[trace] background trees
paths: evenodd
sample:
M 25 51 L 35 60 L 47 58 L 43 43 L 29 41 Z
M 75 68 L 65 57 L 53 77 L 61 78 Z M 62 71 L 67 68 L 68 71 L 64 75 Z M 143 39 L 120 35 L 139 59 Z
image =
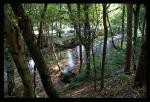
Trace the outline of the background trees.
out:
M 15 81 L 14 75 L 14 71 L 15 67 L 11 54 L 9 52 L 8 48 L 8 44 L 6 42 L 6 38 L 4 38 L 4 48 L 5 46 L 4 53 L 4 65 L 5 63 L 4 71 L 5 69 L 7 73 L 7 77 L 8 83 L 6 87 L 8 88 L 6 88 L 7 90 L 6 89 L 7 92 L 4 92 L 4 94 L 8 92 L 8 96 L 9 94 L 11 96 L 15 95 L 14 92 L 15 84 L 14 79 Z
M 107 80 L 107 82 L 112 82 L 108 86 L 115 86 L 117 80 L 126 81 L 127 83 L 133 80 L 133 75 L 136 74 L 135 81 L 135 84 L 143 86 L 146 80 L 144 75 L 146 70 L 144 69 L 146 65 L 146 50 L 147 43 L 145 39 L 147 39 L 147 34 L 145 29 L 147 26 L 144 15 L 145 15 L 145 6 L 137 4 L 90 4 L 86 3 L 84 4 L 21 4 L 13 4 L 5 6 L 5 14 L 7 18 L 5 20 L 5 32 L 7 36 L 7 41 L 10 41 L 8 45 L 18 45 L 16 48 L 11 46 L 9 48 L 13 53 L 13 50 L 18 51 L 19 55 L 13 54 L 12 55 L 16 63 L 20 63 L 17 67 L 21 77 L 26 90 L 30 89 L 30 93 L 24 96 L 35 97 L 33 89 L 32 76 L 27 77 L 25 76 L 31 73 L 28 73 L 26 63 L 29 56 L 32 57 L 38 70 L 40 77 L 35 80 L 36 81 L 40 79 L 48 96 L 57 98 L 65 88 L 71 86 L 70 91 L 76 90 L 77 93 L 84 90 L 77 91 L 78 87 L 85 87 L 92 83 L 89 82 L 94 81 L 94 89 L 93 92 L 89 86 L 88 91 L 92 93 L 96 93 L 96 90 L 103 89 L 104 93 L 106 91 L 108 83 L 105 82 L 105 88 L 104 85 L 104 80 Z M 14 70 L 12 66 L 11 71 L 11 75 L 8 71 L 9 80 L 13 83 L 14 78 L 13 73 Z M 116 93 L 118 93 L 117 90 L 121 91 L 122 85 L 117 84 L 121 88 L 117 88 Z M 15 39 L 16 36 L 23 37 L 23 40 L 22 38 L 18 40 Z M 79 83 L 83 81 L 88 85 L 85 86 Z M 8 84 L 12 87 L 9 88 L 12 92 L 13 88 L 13 84 Z M 19 60 L 21 55 L 26 57 L 25 59 L 23 56 L 23 60 Z M 11 29 L 14 35 L 10 35 Z M 24 38 L 26 44 L 22 43 Z M 135 34 L 132 38 L 132 31 Z M 63 78 L 66 83 L 62 84 L 63 80 Z M 127 89 L 130 89 L 130 84 L 129 84 Z M 142 50 L 139 49 L 141 45 L 142 45 Z M 137 60 L 139 56 L 138 66 L 137 63 Z M 132 39 L 133 41 L 133 50 L 132 47 Z M 21 42 L 21 46 L 17 44 Z M 29 80 L 28 84 L 25 83 Z M 134 15 L 134 20 L 132 16 L 132 15 Z M 134 67 L 137 65 L 137 69 Z M 112 79 L 115 77 L 115 81 Z M 127 15 L 126 12 L 126 7 L 127 9 Z M 15 40 L 10 39 L 11 37 Z M 39 44 L 41 48 L 38 47 Z M 57 79 L 61 81 L 56 81 Z M 131 30 L 134 29 L 134 32 Z M 99 93 L 102 94 L 102 91 Z M 22 32 L 22 36 L 20 35 Z M 137 71 L 135 73 L 132 72 Z M 62 89 L 60 92 L 60 88 Z M 25 52 L 26 54 L 22 53 Z
M 53 97 L 54 98 L 58 97 L 58 95 L 53 86 L 51 80 L 50 73 L 41 53 L 39 47 L 37 47 L 36 43 L 33 37 L 31 22 L 27 15 L 26 15 L 24 10 L 20 4 L 11 4 L 11 6 L 15 15 L 18 17 L 22 17 L 21 18 L 18 22 L 21 24 L 19 26 L 22 31 L 22 34 L 28 48 L 35 63 L 37 67 L 38 72 L 39 72 L 41 79 L 42 82 L 46 92 L 49 97 Z M 35 48 L 34 50 L 31 48 Z
M 101 77 L 101 89 L 104 88 L 104 75 L 105 61 L 106 51 L 107 43 L 107 39 L 108 31 L 106 21 L 106 17 L 107 13 L 106 15 L 107 9 L 106 10 L 107 4 L 103 4 L 103 20 L 104 32 L 105 36 L 104 34 L 104 42 L 103 51 L 102 64 Z
M 128 4 L 127 7 L 127 45 L 126 58 L 125 69 L 124 70 L 126 74 L 129 74 L 130 73 L 131 59 L 132 45 L 132 17 L 133 5 L 132 4 Z
M 148 16 L 148 12 L 149 14 L 148 9 L 148 5 L 147 4 L 143 5 L 145 6 L 146 16 L 147 17 L 146 20 L 146 32 L 144 33 L 146 33 L 145 37 L 146 37 L 142 45 L 141 50 L 142 48 L 138 62 L 138 64 L 136 72 L 135 80 L 134 83 L 135 81 L 135 86 L 140 87 L 144 87 L 146 90 L 147 86 L 146 81 L 147 69 L 149 64 L 149 60 L 147 59 L 149 59 L 148 52 L 148 43 L 149 45 L 148 38 L 148 33 L 149 29 L 147 28 L 149 27 L 148 20 L 149 22 Z
M 86 55 L 87 63 L 86 61 L 87 65 L 87 75 L 89 75 L 90 71 L 90 54 L 91 42 L 90 44 L 91 40 L 91 36 L 90 32 L 91 34 L 90 29 L 89 18 L 88 11 L 89 5 L 87 4 L 83 5 L 84 11 L 84 23 L 83 21 L 84 25 L 84 38 L 81 37 L 81 34 L 78 28 L 79 27 L 81 26 L 79 21 L 79 23 L 75 22 L 77 19 L 75 18 L 73 18 L 72 10 L 71 9 L 71 5 L 69 4 L 67 4 L 69 13 L 71 13 L 69 15 L 74 24 L 77 34 L 78 32 L 77 36 L 78 36 L 80 41 L 81 41 L 84 46 L 86 50 Z M 78 14 L 79 16 L 79 11 Z M 78 8 L 79 10 L 79 7 Z M 80 22 L 80 19 L 79 20 Z
M 17 67 L 17 69 L 22 79 L 22 80 L 24 87 L 24 97 L 35 97 L 35 95 L 33 91 L 33 83 L 31 74 L 27 66 L 27 63 L 25 62 L 25 58 L 22 40 L 20 35 L 20 31 L 18 27 L 12 24 L 7 17 L 8 16 L 5 16 L 4 23 L 4 32 L 6 33 L 7 41 L 9 45 L 9 51 L 10 51 L 13 58 Z
M 122 10 L 122 35 L 121 44 L 121 48 L 123 48 L 124 35 L 124 25 L 125 13 L 125 5 L 123 5 Z
M 42 29 L 43 25 L 42 27 L 43 23 L 44 17 L 47 7 L 47 3 L 46 5 L 45 3 L 43 13 L 41 14 L 41 18 L 39 30 L 39 34 L 37 44 L 40 48 L 41 44 L 41 40 L 40 42 L 41 39 L 41 36 L 43 32 L 42 33 Z

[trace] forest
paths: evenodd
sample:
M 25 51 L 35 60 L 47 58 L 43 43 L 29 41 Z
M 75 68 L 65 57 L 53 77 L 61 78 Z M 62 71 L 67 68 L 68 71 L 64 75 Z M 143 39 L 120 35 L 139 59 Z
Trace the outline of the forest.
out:
M 27 98 L 146 98 L 147 96 L 146 70 L 147 64 L 147 45 L 148 47 L 147 32 L 148 28 L 147 24 L 147 5 L 138 3 L 136 4 L 114 3 L 41 3 L 23 3 L 17 4 L 4 4 L 4 64 L 3 71 L 4 93 L 4 98 L 14 97 Z

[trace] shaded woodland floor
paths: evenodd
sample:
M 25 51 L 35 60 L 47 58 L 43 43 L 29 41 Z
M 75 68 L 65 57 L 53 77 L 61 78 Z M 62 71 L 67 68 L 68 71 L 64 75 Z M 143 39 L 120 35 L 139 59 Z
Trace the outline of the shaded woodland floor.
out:
M 84 69 L 86 69 L 86 68 L 83 64 L 82 70 L 80 74 L 77 71 L 76 75 L 73 80 L 69 83 L 65 83 L 61 81 L 60 80 L 60 73 L 57 73 L 57 75 L 54 71 L 51 75 L 51 79 L 53 83 L 54 88 L 55 87 L 61 98 L 90 98 L 88 97 L 95 98 L 144 98 L 146 93 L 146 89 L 144 87 L 142 88 L 135 88 L 134 85 L 134 81 L 135 73 L 133 73 L 133 69 L 131 69 L 131 74 L 129 75 L 125 75 L 123 70 L 124 66 L 125 50 L 126 49 L 112 49 L 112 50 L 107 56 L 106 61 L 106 65 L 104 81 L 104 86 L 103 90 L 100 90 L 100 80 L 101 82 L 100 73 L 101 73 L 99 68 L 97 65 L 97 83 L 96 85 L 97 87 L 95 92 L 94 85 L 93 77 L 94 75 L 94 71 L 95 70 L 91 69 L 90 77 L 88 78 L 84 76 Z M 37 71 L 36 78 L 36 90 L 35 92 L 38 98 L 47 98 L 47 96 L 45 92 L 38 73 Z M 22 97 L 23 95 L 23 86 L 21 80 L 21 79 L 18 74 L 15 74 L 15 86 L 16 84 L 14 91 L 15 97 Z M 79 69 L 79 65 L 77 62 L 74 69 Z M 4 90 L 4 94 L 7 86 L 7 82 L 5 82 L 4 85 L 5 85 Z M 138 53 L 137 56 L 138 56 L 140 51 L 140 47 L 137 48 Z M 141 46 L 139 42 L 137 46 Z M 135 61 L 138 61 L 138 57 L 136 58 L 137 60 Z M 9 97 L 6 95 L 5 93 L 5 97 Z M 97 59 L 98 62 L 96 63 L 99 63 L 99 60 Z
M 87 81 L 78 83 L 79 84 L 73 85 L 75 86 L 70 89 L 72 90 L 67 90 L 60 92 L 60 96 L 63 97 L 79 98 L 81 97 L 88 98 L 86 97 L 99 98 L 140 98 L 144 97 L 144 90 L 142 88 L 137 89 L 133 89 L 133 84 L 134 74 L 133 74 L 129 76 L 122 76 L 122 79 L 121 76 L 117 77 L 110 77 L 105 79 L 105 86 L 103 90 L 100 90 L 100 81 L 97 81 L 97 90 L 95 93 L 94 86 L 94 81 L 92 84 L 91 81 Z
M 105 82 L 104 86 L 105 86 L 103 90 L 100 90 L 100 80 L 97 80 L 97 89 L 95 93 L 94 86 L 94 82 L 89 80 L 83 81 L 76 83 L 67 84 L 61 83 L 54 83 L 54 85 L 56 89 L 60 96 L 60 98 L 90 98 L 88 97 L 95 98 L 144 98 L 146 93 L 144 88 L 135 88 L 133 87 L 134 83 L 134 74 L 132 74 L 128 76 L 126 75 L 120 75 L 112 77 L 109 77 L 105 78 Z M 21 80 L 18 78 L 16 78 L 15 83 L 16 83 L 16 87 L 14 93 L 15 91 L 16 97 L 21 97 L 23 93 L 23 88 L 20 82 Z M 36 93 L 37 93 L 37 97 L 42 98 L 47 97 L 47 96 L 43 88 L 40 84 L 37 84 Z
M 37 5 L 15 4 L 5 5 L 4 26 L 4 39 L 8 44 L 4 44 L 5 50 L 4 49 L 5 55 L 4 62 L 6 66 L 4 66 L 4 72 L 7 77 L 3 79 L 8 81 L 4 81 L 4 97 L 35 97 L 34 96 L 34 92 L 38 98 L 58 97 L 63 98 L 145 98 L 146 97 L 146 76 L 145 78 L 147 64 L 146 61 L 148 61 L 147 56 L 148 38 L 147 34 L 148 28 L 147 9 L 148 6 L 144 4 L 96 4 L 88 5 L 90 4 L 62 4 L 56 5 L 46 4 L 42 5 Z M 144 86 L 141 88 L 135 87 L 135 83 Z M 15 63 L 11 62 L 10 54 L 13 59 Z M 33 87 L 36 83 L 35 92 L 33 91 Z M 33 69 L 38 69 L 38 71 L 33 73 Z M 31 70 L 27 63 L 32 66 Z M 94 82 L 96 79 L 96 90 Z M 18 25 L 15 25 L 16 21 L 18 21 Z M 13 63 L 17 66 L 13 68 Z M 32 82 L 34 77 L 36 82 Z M 36 63 L 30 64 L 31 61 Z M 29 36 L 25 36 L 27 32 Z M 32 74 L 30 76 L 29 69 Z M 44 91 L 43 84 L 46 89 Z M 100 86 L 104 87 L 102 90 Z M 65 49 L 65 53 L 61 53 L 64 51 Z M 13 84 L 15 79 L 15 85 Z M 32 56 L 30 61 L 30 56 Z M 81 47 L 84 46 L 84 49 Z M 39 75 L 40 72 L 41 78 Z

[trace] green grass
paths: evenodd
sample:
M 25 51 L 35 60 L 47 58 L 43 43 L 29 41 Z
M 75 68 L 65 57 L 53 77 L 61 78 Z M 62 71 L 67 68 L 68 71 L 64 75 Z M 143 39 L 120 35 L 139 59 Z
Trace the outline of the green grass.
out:
M 125 62 L 126 50 L 126 46 L 124 46 L 123 49 L 122 49 L 118 47 L 118 49 L 114 49 L 114 48 L 108 53 L 106 55 L 105 65 L 104 74 L 106 76 L 117 76 L 121 79 L 125 79 L 127 77 L 123 76 L 124 74 L 124 66 Z M 86 76 L 86 64 L 84 64 L 81 69 L 81 73 L 78 73 L 74 78 L 73 77 L 71 82 L 74 83 L 75 83 L 87 80 L 88 82 L 88 80 L 92 80 L 94 79 L 94 75 L 89 75 L 89 77 Z M 101 62 L 102 56 L 98 57 L 100 56 L 95 56 L 96 71 L 97 79 L 100 79 L 101 77 Z M 136 60 L 138 60 L 138 57 L 140 53 L 141 46 L 141 42 L 140 38 L 137 38 L 137 45 L 136 49 L 137 53 Z M 93 61 L 92 54 L 90 59 L 91 67 L 91 71 L 93 71 Z M 45 55 L 48 54 L 48 51 L 45 51 Z M 51 58 L 50 53 L 47 58 Z M 131 69 L 132 71 L 132 66 Z
M 106 59 L 104 73 L 105 76 L 116 76 L 123 73 L 123 68 L 125 57 L 125 49 L 112 49 L 112 50 L 108 55 L 107 53 Z M 91 76 L 87 77 L 85 71 L 86 73 L 86 65 L 84 65 L 81 69 L 81 73 L 76 76 L 73 80 L 73 82 L 79 82 L 85 80 L 94 80 L 94 75 L 89 75 Z M 95 57 L 96 71 L 97 79 L 100 79 L 101 75 L 101 57 Z M 92 56 L 90 60 L 91 66 L 91 71 L 93 71 L 93 61 Z
M 126 80 L 127 78 L 126 74 L 125 76 L 123 70 L 123 66 L 125 55 L 125 50 L 123 49 L 119 49 L 117 50 L 113 49 L 112 52 L 111 51 L 109 55 L 107 55 L 106 60 L 105 70 L 104 73 L 105 77 L 107 76 L 111 77 L 109 76 L 115 76 L 121 80 Z M 81 72 L 82 73 L 78 73 L 73 79 L 72 77 L 71 83 L 66 86 L 65 90 L 69 90 L 73 88 L 77 84 L 83 81 L 90 81 L 90 82 L 94 80 L 95 76 L 94 78 L 94 75 L 89 75 L 89 77 L 86 76 L 86 65 L 84 65 L 83 67 L 82 65 Z M 97 79 L 100 79 L 101 77 L 101 68 L 100 66 L 101 58 L 97 57 L 95 58 L 96 66 L 96 71 Z M 91 71 L 95 71 L 93 70 L 93 66 L 92 57 L 91 59 Z
M 128 75 L 122 74 L 120 76 L 119 74 L 117 78 L 121 80 L 128 80 Z
M 89 77 L 87 77 L 86 72 L 87 71 L 81 71 L 81 73 L 79 73 L 73 78 L 72 78 L 71 82 L 76 83 L 74 82 L 79 82 L 87 80 L 89 80 Z

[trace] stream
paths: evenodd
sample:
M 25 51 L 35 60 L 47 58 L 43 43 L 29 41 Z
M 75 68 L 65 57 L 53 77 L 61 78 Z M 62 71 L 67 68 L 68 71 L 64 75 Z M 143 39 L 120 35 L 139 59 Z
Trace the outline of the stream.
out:
M 64 54 L 65 58 L 65 59 L 61 60 L 60 59 L 58 63 L 59 65 L 62 69 L 61 69 L 63 73 L 69 73 L 67 72 L 74 70 L 72 69 L 77 68 L 76 65 L 79 64 L 80 66 L 80 52 L 79 45 L 71 49 L 67 49 L 67 50 L 61 52 L 62 54 L 62 52 L 66 54 Z M 103 42 L 99 42 L 99 43 L 94 44 L 94 52 L 95 56 L 100 56 L 102 54 L 103 50 Z M 112 40 L 110 36 L 107 40 L 107 48 L 106 52 L 109 54 L 108 52 L 110 52 L 113 46 L 112 44 Z M 114 42 L 117 47 L 119 45 L 121 41 L 121 36 L 119 35 L 115 35 L 117 36 L 113 36 Z M 31 58 L 29 61 L 29 68 L 31 72 L 32 73 L 33 73 L 34 65 L 35 64 L 33 60 Z M 86 61 L 85 54 L 85 49 L 83 45 L 82 48 L 82 57 L 83 65 Z M 58 67 L 57 64 L 55 64 L 55 68 L 56 66 L 58 71 L 59 69 Z
M 75 47 L 74 48 L 65 50 L 58 53 L 61 53 L 61 56 L 63 56 L 63 59 L 59 59 L 58 62 L 58 63 L 51 63 L 53 64 L 49 66 L 54 70 L 55 70 L 59 71 L 58 64 L 61 68 L 61 72 L 63 73 L 67 73 L 73 70 L 77 70 L 77 72 L 80 66 L 80 49 L 79 45 Z M 101 56 L 103 51 L 103 41 L 95 41 L 94 44 L 94 52 L 95 56 Z M 51 79 L 52 81 L 54 86 L 57 87 L 60 85 L 60 73 L 58 74 L 56 73 L 54 74 L 55 73 L 51 74 Z M 37 84 L 36 86 L 37 90 L 44 90 L 43 87 L 42 83 L 40 79 L 40 76 L 37 70 L 36 71 L 36 84 Z M 27 58 L 29 59 L 28 62 L 28 67 L 33 77 L 34 72 L 34 68 L 35 64 L 32 58 Z M 109 53 L 111 50 L 113 46 L 112 47 L 112 42 L 111 37 L 108 37 L 107 42 L 107 47 L 106 51 L 109 55 Z M 7 68 L 4 68 L 4 93 L 7 94 L 7 91 L 6 91 L 8 87 L 7 86 L 7 73 L 5 69 Z M 121 35 L 115 35 L 117 36 L 113 36 L 114 42 L 117 47 L 120 44 L 121 40 Z M 84 46 L 82 46 L 82 61 L 84 65 L 86 61 L 85 50 Z M 15 79 L 20 80 L 19 83 L 21 80 L 21 79 L 18 73 L 16 67 L 14 70 L 15 75 Z M 5 64 L 4 67 L 6 67 Z M 22 84 L 23 83 L 19 84 L 22 85 Z M 57 59 L 52 59 L 55 60 Z
M 76 66 L 76 64 L 80 64 L 80 52 L 79 45 L 77 46 L 76 47 L 72 49 L 68 49 L 64 51 L 63 51 L 60 53 L 64 52 L 65 54 L 64 53 L 65 59 L 63 60 L 59 60 L 58 64 L 61 66 L 62 70 L 63 73 L 67 73 L 75 68 L 78 68 L 74 66 Z M 95 56 L 100 56 L 102 54 L 103 50 L 103 42 L 101 41 L 94 43 L 94 52 Z M 28 66 L 31 73 L 33 74 L 34 70 L 34 66 L 35 64 L 32 58 L 30 58 L 28 62 Z M 108 54 L 109 50 L 110 52 L 111 50 L 113 46 L 112 47 L 112 42 L 111 37 L 108 37 L 107 42 L 107 47 L 106 51 Z M 114 42 L 117 47 L 120 44 L 121 40 L 121 35 L 115 35 L 114 37 L 113 35 Z M 86 61 L 85 54 L 85 49 L 83 45 L 82 48 L 83 65 Z M 7 78 L 7 73 L 5 69 L 4 71 L 4 79 L 6 82 Z M 55 64 L 55 67 L 57 67 L 57 64 Z M 57 68 L 56 68 L 57 70 L 59 69 Z M 16 69 L 15 72 L 17 71 Z

